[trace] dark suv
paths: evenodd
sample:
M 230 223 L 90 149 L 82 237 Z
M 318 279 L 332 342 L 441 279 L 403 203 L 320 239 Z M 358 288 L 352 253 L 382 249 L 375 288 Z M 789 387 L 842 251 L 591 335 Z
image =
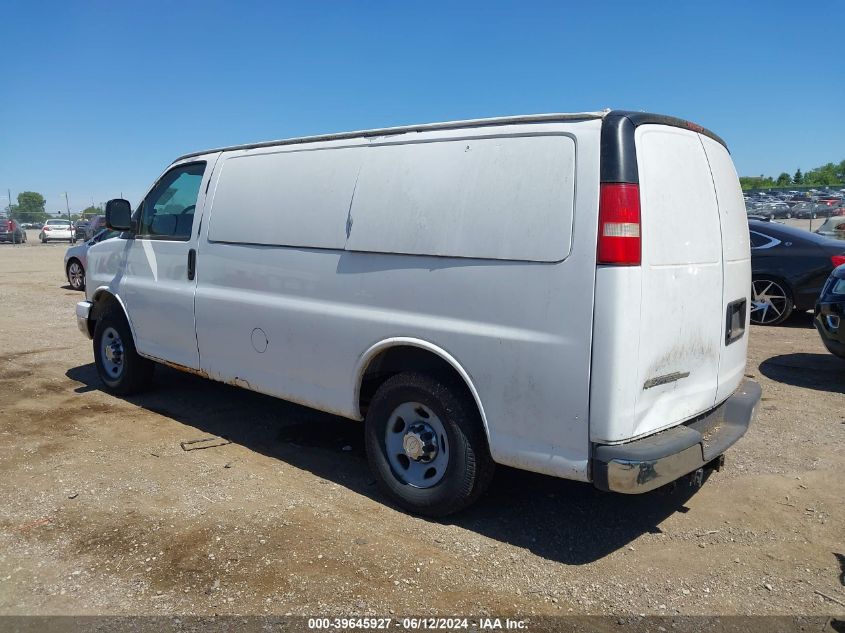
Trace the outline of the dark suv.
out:
M 25 243 L 27 239 L 26 233 L 18 222 L 13 219 L 0 218 L 0 242 Z
M 87 239 L 88 221 L 89 220 L 81 219 L 74 222 L 74 240 L 83 240 Z
M 83 239 L 89 240 L 102 230 L 106 228 L 105 216 L 97 215 L 92 217 L 86 227 L 85 238 Z

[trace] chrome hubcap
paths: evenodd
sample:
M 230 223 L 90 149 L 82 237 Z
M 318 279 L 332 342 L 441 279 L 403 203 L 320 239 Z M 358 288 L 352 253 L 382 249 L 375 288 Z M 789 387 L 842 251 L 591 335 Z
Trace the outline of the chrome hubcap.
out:
M 415 402 L 407 402 L 398 406 L 389 417 L 385 435 L 385 442 L 388 460 L 396 477 L 405 484 L 419 488 L 432 487 L 440 481 L 445 473 L 449 459 L 445 428 L 437 415 L 425 405 Z
M 70 265 L 69 270 L 69 278 L 71 285 L 75 288 L 81 287 L 84 278 L 84 274 L 82 268 L 79 264 L 74 262 Z
M 101 360 L 106 372 L 110 378 L 118 378 L 122 371 L 124 364 L 124 348 L 119 334 L 114 328 L 110 327 L 104 331 L 101 341 L 100 349 L 101 355 Z
M 754 280 L 752 284 L 752 307 L 750 316 L 752 321 L 759 324 L 766 324 L 774 322 L 784 314 L 788 300 L 786 293 L 780 285 L 773 281 L 767 280 Z

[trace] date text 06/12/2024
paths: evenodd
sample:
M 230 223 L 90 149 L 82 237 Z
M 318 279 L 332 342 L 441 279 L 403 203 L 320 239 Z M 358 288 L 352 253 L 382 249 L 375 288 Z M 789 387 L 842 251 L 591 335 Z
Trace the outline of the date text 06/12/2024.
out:
M 312 630 L 386 630 L 394 627 L 406 630 L 466 630 L 470 628 L 485 630 L 527 630 L 527 621 L 518 619 L 502 618 L 479 618 L 477 622 L 464 617 L 445 618 L 423 617 L 389 618 L 369 617 L 354 617 L 350 618 L 308 618 L 308 628 Z

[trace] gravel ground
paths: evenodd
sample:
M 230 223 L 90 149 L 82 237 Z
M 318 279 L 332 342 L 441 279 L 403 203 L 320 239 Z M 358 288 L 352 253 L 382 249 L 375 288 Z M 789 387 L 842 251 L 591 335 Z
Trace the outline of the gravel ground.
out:
M 472 509 L 440 523 L 408 516 L 385 503 L 366 468 L 360 424 L 164 368 L 157 371 L 153 392 L 124 400 L 100 391 L 89 343 L 77 332 L 72 306 L 83 297 L 66 286 L 61 265 L 65 245 L 41 245 L 32 231 L 28 245 L 0 245 L 0 497 L 0 614 L 172 614 L 420 615 L 691 614 L 845 614 L 845 364 L 825 352 L 807 315 L 795 315 L 784 327 L 751 329 L 748 374 L 763 384 L 764 396 L 753 428 L 727 455 L 727 466 L 695 493 L 685 487 L 631 498 L 601 493 L 588 486 L 500 467 L 489 493 Z M 230 444 L 186 453 L 179 442 L 213 435 L 230 438 Z

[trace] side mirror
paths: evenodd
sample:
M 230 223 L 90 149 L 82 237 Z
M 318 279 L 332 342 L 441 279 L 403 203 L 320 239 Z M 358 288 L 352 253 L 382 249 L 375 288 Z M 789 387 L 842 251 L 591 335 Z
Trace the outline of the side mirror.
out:
M 122 199 L 112 199 L 107 202 L 105 211 L 106 223 L 108 227 L 114 230 L 123 231 L 131 230 L 131 206 L 128 200 Z

